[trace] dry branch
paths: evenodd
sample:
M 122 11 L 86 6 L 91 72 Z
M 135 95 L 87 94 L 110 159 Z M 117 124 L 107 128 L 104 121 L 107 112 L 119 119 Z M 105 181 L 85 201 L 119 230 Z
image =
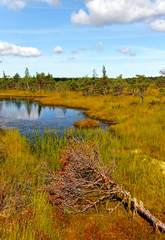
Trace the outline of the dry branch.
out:
M 152 225 L 150 226 L 153 226 L 155 230 L 159 230 L 158 229 L 162 232 L 165 233 L 165 224 L 163 223 L 158 219 L 154 216 L 147 210 L 142 206 L 140 204 L 136 203 L 131 199 L 131 202 L 134 207 L 136 207 L 137 211 L 137 212 L 139 215 L 140 216 L 144 219 Z
M 153 226 L 157 229 L 158 228 L 161 232 L 165 232 L 165 224 L 162 223 L 147 210 L 143 206 L 142 204 L 138 204 L 136 200 L 131 198 L 129 193 L 125 191 L 113 180 L 111 175 L 114 169 L 114 164 L 112 163 L 110 168 L 105 168 L 98 148 L 96 145 L 90 146 L 86 143 L 75 140 L 70 140 L 70 144 L 67 150 L 63 150 L 61 153 L 60 164 L 61 162 L 61 169 L 55 176 L 53 173 L 49 172 L 47 179 L 51 179 L 51 173 L 52 175 L 52 181 L 45 187 L 49 194 L 49 198 L 51 202 L 57 204 L 62 210 L 70 212 L 81 213 L 91 209 L 97 210 L 98 205 L 102 204 L 106 204 L 107 200 L 110 200 L 119 202 L 113 211 L 123 204 L 125 208 L 131 209 L 133 213 L 136 212 Z

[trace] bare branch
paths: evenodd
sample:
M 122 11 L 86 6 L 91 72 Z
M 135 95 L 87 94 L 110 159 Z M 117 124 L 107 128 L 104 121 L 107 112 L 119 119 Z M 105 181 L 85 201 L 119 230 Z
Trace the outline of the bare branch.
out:
M 156 218 L 148 211 L 143 207 L 143 204 L 138 204 L 135 198 L 132 199 L 129 193 L 123 190 L 112 178 L 111 174 L 114 169 L 114 160 L 108 169 L 104 165 L 97 145 L 90 146 L 87 143 L 78 141 L 75 139 L 70 141 L 68 149 L 61 151 L 61 157 L 59 160 L 61 164 L 61 169 L 56 175 L 48 171 L 48 176 L 53 178 L 52 179 L 51 183 L 44 188 L 49 192 L 51 202 L 58 205 L 61 209 L 69 212 L 82 213 L 90 209 L 97 211 L 97 206 L 101 204 L 106 204 L 106 202 L 110 200 L 114 200 L 120 202 L 110 211 L 112 212 L 119 208 L 122 204 L 126 208 L 131 210 L 133 214 L 138 213 L 142 217 L 148 221 L 152 226 L 156 226 L 160 231 L 165 232 L 165 225 Z

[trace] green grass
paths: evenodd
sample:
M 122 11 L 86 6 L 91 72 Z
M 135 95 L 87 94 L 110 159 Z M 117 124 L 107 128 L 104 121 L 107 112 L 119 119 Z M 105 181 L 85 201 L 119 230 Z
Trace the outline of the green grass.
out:
M 157 168 L 150 158 L 145 156 L 141 151 L 129 149 L 128 144 L 128 139 L 120 138 L 109 131 L 105 131 L 100 129 L 88 129 L 83 130 L 77 129 L 72 129 L 68 131 L 65 131 L 63 137 L 56 132 L 45 131 L 44 135 L 40 136 L 36 133 L 27 140 L 19 135 L 18 131 L 6 131 L 0 133 L 1 147 L 1 156 L 0 167 L 1 173 L 0 177 L 1 181 L 0 189 L 3 194 L 4 200 L 1 196 L 0 235 L 0 239 L 25 240 L 38 239 L 117 239 L 140 239 L 140 235 L 145 239 L 163 239 L 162 235 L 155 235 L 149 225 L 143 221 L 137 216 L 132 223 L 132 216 L 127 214 L 125 210 L 121 208 L 111 216 L 107 213 L 105 209 L 100 209 L 98 213 L 89 212 L 82 215 L 72 216 L 74 215 L 65 215 L 58 210 L 58 208 L 49 204 L 49 199 L 42 187 L 48 182 L 45 178 L 45 171 L 49 170 L 56 172 L 60 167 L 58 160 L 59 156 L 59 150 L 67 148 L 69 139 L 73 137 L 78 138 L 87 142 L 92 146 L 93 143 L 98 144 L 104 163 L 108 166 L 111 162 L 115 160 L 116 166 L 113 174 L 113 178 L 134 196 L 139 200 L 143 201 L 145 207 L 151 211 L 157 217 L 164 221 L 164 195 L 165 184 L 161 169 Z M 47 165 L 48 169 L 43 168 L 43 160 Z M 127 226 L 123 229 L 123 223 Z
M 86 130 L 72 129 L 64 133 L 64 136 L 61 137 L 55 133 L 57 132 L 51 133 L 47 132 L 41 137 L 39 142 L 38 138 L 33 138 L 32 147 L 36 146 L 34 152 L 45 161 L 48 163 L 51 169 L 58 169 L 59 165 L 58 159 L 59 155 L 58 149 L 62 149 L 66 147 L 70 137 L 76 137 L 80 139 L 86 139 L 84 140 L 92 145 L 94 143 L 98 145 L 104 162 L 107 166 L 114 161 L 116 166 L 113 174 L 113 178 L 120 184 L 122 184 L 123 188 L 130 192 L 132 196 L 143 202 L 147 209 L 151 210 L 153 214 L 164 220 L 164 213 L 163 211 L 165 199 L 165 177 L 164 172 L 160 166 L 159 168 L 159 161 L 155 163 L 154 159 L 146 155 L 138 148 L 134 147 L 133 149 L 129 148 L 129 140 L 124 138 L 120 138 L 109 131 L 105 131 L 101 129 L 93 130 L 92 129 Z M 57 154 L 57 158 L 53 157 Z

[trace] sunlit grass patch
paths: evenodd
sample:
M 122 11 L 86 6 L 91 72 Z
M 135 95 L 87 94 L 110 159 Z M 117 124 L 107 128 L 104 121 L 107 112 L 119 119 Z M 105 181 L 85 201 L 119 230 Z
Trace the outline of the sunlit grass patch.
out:
M 29 178 L 34 180 L 35 181 L 36 176 L 38 168 L 38 159 L 36 159 L 32 154 L 31 156 L 30 150 L 25 138 L 20 136 L 19 132 L 15 130 L 10 130 L 12 131 L 6 131 L 4 135 L 4 136 L 1 137 L 1 143 L 3 147 L 2 151 L 5 158 L 5 159 L 1 165 L 1 176 L 3 177 L 3 181 L 7 183 L 7 184 L 11 184 L 15 182 L 24 182 L 28 180 Z
M 75 123 L 74 122 L 74 126 L 81 128 L 86 128 L 95 127 L 99 127 L 100 126 L 99 121 L 93 120 L 87 120 L 83 121 L 79 121 Z

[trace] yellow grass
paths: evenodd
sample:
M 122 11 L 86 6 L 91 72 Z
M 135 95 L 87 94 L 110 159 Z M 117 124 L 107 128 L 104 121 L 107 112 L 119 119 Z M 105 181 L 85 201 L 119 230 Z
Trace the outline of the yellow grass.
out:
M 59 92 L 35 92 L 35 93 L 19 91 L 13 91 L 1 92 L 0 96 L 4 96 L 25 97 L 31 97 L 34 101 L 38 101 L 43 104 L 53 106 L 64 106 L 72 108 L 78 108 L 85 109 L 87 115 L 92 118 L 99 119 L 105 121 L 115 122 L 120 123 L 110 128 L 111 129 L 124 138 L 129 139 L 129 147 L 134 148 L 141 148 L 144 153 L 161 160 L 164 161 L 165 151 L 165 124 L 164 120 L 165 112 L 165 105 L 162 98 L 161 104 L 157 104 L 153 105 L 151 103 L 153 100 L 159 102 L 159 99 L 155 97 L 157 97 L 159 93 L 158 89 L 149 88 L 148 92 L 144 98 L 144 104 L 141 104 L 140 97 L 136 96 L 135 97 L 125 94 L 119 97 L 110 95 L 102 96 L 82 96 L 82 92 L 66 92 L 65 97 Z
M 74 126 L 81 128 L 85 128 L 98 127 L 100 126 L 99 121 L 93 120 L 87 119 L 89 120 L 79 121 L 75 123 L 74 122 Z
M 92 118 L 115 122 L 118 124 L 110 126 L 110 130 L 113 134 L 108 132 L 102 133 L 98 132 L 96 136 L 89 132 L 83 133 L 88 141 L 94 141 L 100 143 L 100 149 L 103 159 L 106 165 L 115 155 L 116 168 L 114 174 L 115 179 L 128 191 L 139 200 L 142 200 L 146 208 L 163 221 L 165 221 L 165 216 L 164 212 L 165 206 L 165 169 L 164 165 L 165 147 L 165 97 L 158 105 L 159 100 L 157 97 L 159 92 L 158 89 L 150 88 L 144 98 L 144 102 L 142 105 L 140 97 L 136 96 L 135 97 L 125 94 L 119 97 L 110 95 L 102 96 L 84 96 L 79 92 L 66 92 L 65 97 L 59 92 L 37 92 L 33 93 L 20 91 L 1 92 L 0 97 L 27 97 L 46 105 L 57 106 L 62 106 L 85 109 L 87 115 Z M 68 218 L 64 215 L 60 215 L 57 210 L 48 206 L 44 194 L 39 197 L 34 193 L 30 203 L 35 205 L 34 210 L 38 215 L 36 219 L 31 219 L 30 224 L 34 225 L 34 229 L 45 236 L 51 235 L 53 239 L 94 239 L 141 239 L 164 239 L 159 235 L 155 235 L 151 234 L 151 229 L 144 230 L 146 227 L 145 223 L 139 219 L 132 223 L 130 216 L 125 216 L 123 212 L 115 214 L 112 218 L 105 214 L 103 216 L 90 214 Z M 5 155 L 5 163 L 2 167 L 1 176 L 6 185 L 15 183 L 24 186 L 27 178 L 32 189 L 35 184 L 39 187 L 38 183 L 41 178 L 39 171 L 40 161 L 38 157 L 30 152 L 29 147 L 25 139 L 19 136 L 18 132 L 15 133 L 11 131 L 5 135 L 0 137 L 1 142 L 0 149 L 0 157 Z M 57 150 L 53 153 L 52 146 L 52 140 L 48 143 L 44 142 L 37 148 L 42 152 L 41 156 L 48 162 L 50 166 L 54 166 L 54 159 L 58 158 Z M 13 239 L 21 239 L 19 236 L 21 230 L 24 234 L 24 239 L 26 239 L 26 231 L 32 234 L 31 240 L 37 238 L 29 225 L 24 230 L 14 224 L 13 230 L 11 224 L 11 229 L 6 230 L 2 239 L 12 239 L 12 231 L 19 232 Z M 40 206 L 36 205 L 38 200 L 43 208 L 49 211 L 43 210 L 44 218 L 43 222 L 37 224 Z M 54 231 L 48 230 L 44 228 L 44 224 L 54 226 Z M 67 143 L 67 136 L 64 144 L 58 142 L 54 145 L 61 147 Z M 52 159 L 45 155 L 53 155 Z M 90 223 L 93 227 L 94 231 L 89 227 Z M 52 219 L 52 210 L 54 213 L 54 219 Z M 45 219 L 50 217 L 49 221 Z M 108 230 L 110 235 L 106 234 Z M 110 220 L 110 224 L 106 223 Z

